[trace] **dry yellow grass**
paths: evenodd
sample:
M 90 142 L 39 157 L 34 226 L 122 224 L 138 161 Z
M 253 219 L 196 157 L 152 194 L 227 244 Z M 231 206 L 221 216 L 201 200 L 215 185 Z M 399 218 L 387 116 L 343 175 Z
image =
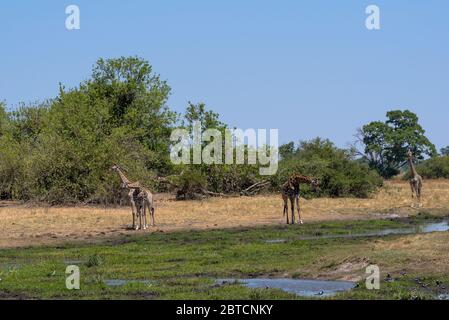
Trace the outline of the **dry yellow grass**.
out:
M 359 242 L 345 245 L 317 258 L 316 264 L 317 268 L 304 267 L 294 271 L 284 274 L 284 277 L 289 278 L 298 273 L 307 278 L 314 278 L 334 280 L 361 281 L 366 275 L 366 267 L 373 264 L 379 266 L 383 277 L 390 274 L 398 278 L 404 271 L 408 274 L 421 275 L 445 275 L 449 274 L 449 233 L 447 232 L 439 232 L 435 233 L 412 235 L 405 235 L 400 237 L 388 238 L 374 238 L 369 241 Z
M 56 243 L 67 240 L 94 240 L 112 236 L 136 233 L 127 229 L 131 221 L 130 208 L 71 207 L 63 208 L 59 207 L 37 208 L 22 205 L 0 203 L 0 247 L 15 247 Z M 156 220 L 158 227 L 150 231 L 164 232 L 183 229 L 227 228 L 235 227 L 285 223 L 282 213 L 282 201 L 278 194 L 253 197 L 227 198 L 214 198 L 201 201 L 172 201 L 159 197 L 156 201 Z M 411 208 L 411 192 L 407 182 L 398 181 L 396 182 L 387 182 L 380 192 L 371 199 L 354 199 L 350 198 L 336 199 L 325 198 L 309 200 L 302 200 L 303 218 L 305 222 L 349 219 L 364 219 L 388 217 L 394 215 L 405 216 L 417 211 Z M 449 210 L 449 180 L 436 180 L 434 181 L 425 181 L 424 196 L 424 207 L 428 210 Z

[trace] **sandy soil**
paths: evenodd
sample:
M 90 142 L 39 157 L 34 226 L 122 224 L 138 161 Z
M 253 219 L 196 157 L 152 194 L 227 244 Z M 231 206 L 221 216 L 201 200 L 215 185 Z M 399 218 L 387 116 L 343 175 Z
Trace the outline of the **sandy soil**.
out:
M 0 202 L 0 248 L 31 246 L 45 244 L 53 244 L 69 241 L 97 241 L 110 237 L 137 233 L 129 229 L 132 219 L 129 207 L 114 208 L 90 207 L 33 207 L 13 202 Z M 177 230 L 191 230 L 215 228 L 226 228 L 285 223 L 282 213 L 282 201 L 279 195 L 274 194 L 254 197 L 214 198 L 201 201 L 175 201 L 166 195 L 159 195 L 156 199 L 156 219 L 157 227 L 150 230 L 137 232 L 167 232 Z M 309 200 L 301 199 L 304 222 L 350 219 L 368 219 L 404 216 L 418 212 L 410 207 L 411 201 L 409 183 L 398 181 L 387 183 L 383 189 L 371 199 L 353 199 L 349 198 L 337 199 L 324 198 Z M 428 210 L 449 210 L 449 180 L 437 180 L 435 181 L 426 181 L 424 195 L 424 207 Z

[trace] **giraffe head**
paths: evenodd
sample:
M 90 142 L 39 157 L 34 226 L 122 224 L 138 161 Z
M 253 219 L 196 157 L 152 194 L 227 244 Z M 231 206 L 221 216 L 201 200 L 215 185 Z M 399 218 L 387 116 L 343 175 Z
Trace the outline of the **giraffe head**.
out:
M 407 155 L 409 159 L 413 159 L 413 154 L 411 150 L 409 149 L 407 153 Z
M 312 178 L 311 183 L 311 185 L 314 192 L 315 190 L 315 192 L 319 189 L 320 183 L 318 179 L 316 178 Z
M 123 173 L 122 172 L 123 170 L 119 165 L 115 164 L 109 169 L 112 171 L 117 172 L 122 178 Z M 122 179 L 121 188 L 123 188 L 123 189 L 127 188 L 127 184 L 123 181 L 123 177 Z

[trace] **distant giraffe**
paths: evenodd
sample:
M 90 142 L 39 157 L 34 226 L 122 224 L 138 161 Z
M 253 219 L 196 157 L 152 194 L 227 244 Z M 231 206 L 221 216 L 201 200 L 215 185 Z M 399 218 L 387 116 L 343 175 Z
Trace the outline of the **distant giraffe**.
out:
M 422 201 L 422 192 L 423 180 L 422 178 L 417 172 L 413 162 L 413 154 L 409 149 L 408 154 L 408 158 L 410 169 L 411 176 L 410 180 L 410 184 L 412 193 L 412 199 L 416 196 L 419 202 L 418 206 L 421 207 L 423 206 Z M 414 206 L 413 199 L 412 201 L 412 207 L 415 207 Z
M 301 217 L 300 206 L 299 202 L 300 194 L 300 184 L 305 183 L 310 184 L 315 191 L 319 185 L 319 181 L 315 178 L 301 175 L 297 173 L 293 173 L 290 177 L 287 182 L 282 185 L 281 192 L 284 204 L 284 208 L 283 213 L 285 217 L 286 215 L 287 224 L 289 224 L 288 209 L 288 200 L 290 200 L 291 208 L 291 223 L 295 225 L 295 211 L 294 213 L 295 201 L 296 205 L 299 219 L 299 224 L 303 224 Z
M 136 230 L 140 229 L 146 229 L 148 228 L 146 216 L 146 208 L 150 209 L 149 210 L 152 222 L 152 226 L 154 226 L 154 204 L 153 197 L 152 193 L 138 182 L 132 182 L 126 177 L 121 168 L 117 165 L 113 165 L 111 169 L 119 174 L 121 181 L 121 187 L 129 190 L 128 194 L 132 209 L 133 223 L 132 227 Z

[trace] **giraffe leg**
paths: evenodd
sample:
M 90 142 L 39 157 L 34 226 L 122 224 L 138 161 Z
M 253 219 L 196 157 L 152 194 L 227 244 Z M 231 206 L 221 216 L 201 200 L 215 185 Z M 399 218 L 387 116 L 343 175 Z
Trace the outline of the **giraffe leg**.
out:
M 421 192 L 422 190 L 420 186 L 418 186 L 417 191 L 417 195 L 419 204 L 419 208 L 422 208 L 423 207 L 422 198 L 422 194 Z
M 289 215 L 288 214 L 288 201 L 287 196 L 283 194 L 282 196 L 283 200 L 284 207 L 283 208 L 283 216 Z
M 414 205 L 414 201 L 415 191 L 415 186 L 413 180 L 410 181 L 411 192 L 412 202 L 411 206 L 413 209 Z
M 140 212 L 141 216 L 141 229 L 145 230 L 146 229 L 145 226 L 145 199 L 142 199 L 141 204 L 141 208 Z
M 143 229 L 142 213 L 142 202 L 140 199 L 139 203 L 138 212 L 139 225 L 139 229 Z
M 153 207 L 152 206 L 150 210 L 151 220 L 151 226 L 154 227 L 156 226 L 155 221 L 155 208 Z
M 288 199 L 286 194 L 282 193 L 281 196 L 282 196 L 283 204 L 283 216 L 286 217 L 287 223 L 288 224 L 289 224 L 288 211 Z
M 142 209 L 143 211 L 144 227 L 144 229 L 148 229 L 147 218 L 146 207 L 147 209 L 147 201 L 145 201 L 144 200 Z
M 301 212 L 299 200 L 299 195 L 298 195 L 294 198 L 296 198 L 296 203 L 299 220 L 298 223 L 301 224 L 303 224 L 303 222 L 301 218 Z
M 411 196 L 413 200 L 414 198 L 414 187 L 413 182 L 410 182 L 411 192 Z
M 137 219 L 137 208 L 136 204 L 134 200 L 134 194 L 135 190 L 133 189 L 131 189 L 129 193 L 130 200 L 132 209 L 133 223 L 132 227 L 134 230 L 138 230 Z
M 291 224 L 295 224 L 295 213 L 294 208 L 295 210 L 294 206 L 295 208 L 294 201 L 294 197 L 291 196 L 290 198 L 291 208 L 291 220 L 292 218 Z
M 139 211 L 139 219 L 140 229 L 142 230 L 144 226 L 143 223 L 143 201 L 141 198 L 140 202 Z

